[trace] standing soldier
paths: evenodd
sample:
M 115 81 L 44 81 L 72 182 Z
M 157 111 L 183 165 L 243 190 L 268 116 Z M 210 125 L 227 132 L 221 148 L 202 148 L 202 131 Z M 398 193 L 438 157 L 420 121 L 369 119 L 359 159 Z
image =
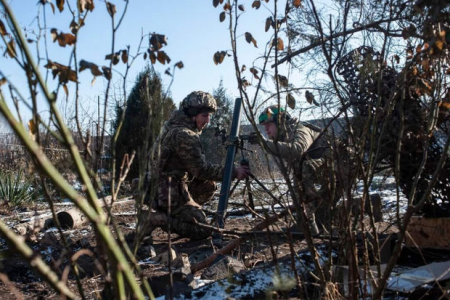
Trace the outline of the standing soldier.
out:
M 206 216 L 200 206 L 211 200 L 217 187 L 214 181 L 221 181 L 224 171 L 224 166 L 212 164 L 206 161 L 200 140 L 200 135 L 203 128 L 209 123 L 211 114 L 217 110 L 216 100 L 208 92 L 194 91 L 181 101 L 179 109 L 173 112 L 169 120 L 165 123 L 162 131 L 155 144 L 153 151 L 154 157 L 159 157 L 158 164 L 153 171 L 157 173 L 157 194 L 152 206 L 154 210 L 149 211 L 144 221 L 143 233 L 151 238 L 152 231 L 158 227 L 166 229 L 170 219 L 171 230 L 181 236 L 193 239 L 202 239 L 211 235 L 211 230 L 197 225 L 197 223 L 206 223 Z M 234 169 L 233 177 L 241 180 L 247 178 L 250 173 L 248 167 L 239 166 Z M 171 215 L 169 219 L 167 214 L 169 191 L 171 204 Z
M 298 200 L 302 199 L 305 203 L 305 207 L 307 219 L 312 234 L 319 234 L 319 230 L 316 222 L 315 213 L 316 207 L 323 199 L 326 188 L 328 176 L 324 176 L 325 162 L 326 164 L 325 156 L 328 147 L 324 138 L 320 136 L 321 129 L 311 124 L 302 124 L 296 118 L 292 118 L 283 108 L 275 105 L 266 108 L 259 116 L 259 124 L 263 124 L 266 132 L 270 140 L 264 140 L 263 144 L 268 152 L 285 160 L 288 169 L 293 171 L 294 179 L 294 189 L 298 192 L 296 196 Z M 252 133 L 249 140 L 250 144 L 258 144 L 258 134 Z

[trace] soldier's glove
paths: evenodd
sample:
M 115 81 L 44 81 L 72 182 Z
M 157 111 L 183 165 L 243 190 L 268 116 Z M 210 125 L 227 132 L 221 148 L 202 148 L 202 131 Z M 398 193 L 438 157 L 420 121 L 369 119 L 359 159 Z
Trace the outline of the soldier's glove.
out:
M 250 144 L 258 144 L 258 136 L 257 132 L 251 132 L 249 136 L 249 139 L 248 140 Z

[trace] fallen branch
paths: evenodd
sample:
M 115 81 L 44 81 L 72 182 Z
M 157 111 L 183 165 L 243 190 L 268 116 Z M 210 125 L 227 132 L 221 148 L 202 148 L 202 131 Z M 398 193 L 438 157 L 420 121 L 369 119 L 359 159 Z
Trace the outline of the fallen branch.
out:
M 194 273 L 207 267 L 211 265 L 219 255 L 223 255 L 229 253 L 247 239 L 249 235 L 246 235 L 233 240 L 213 254 L 202 261 L 198 263 L 191 266 L 191 272 Z M 251 232 L 257 232 L 262 230 L 274 223 L 279 219 L 287 215 L 289 211 L 295 208 L 291 206 L 285 210 L 275 215 L 271 216 L 263 221 L 259 223 L 254 227 L 252 228 Z

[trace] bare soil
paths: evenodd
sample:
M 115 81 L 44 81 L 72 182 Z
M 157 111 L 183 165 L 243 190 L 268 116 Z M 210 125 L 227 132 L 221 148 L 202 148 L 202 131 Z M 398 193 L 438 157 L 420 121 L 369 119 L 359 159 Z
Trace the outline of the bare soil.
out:
M 67 246 L 65 246 L 58 231 L 54 228 L 43 232 L 27 236 L 25 242 L 40 256 L 44 259 L 68 286 L 73 291 L 79 295 L 75 274 L 70 262 L 72 257 L 84 251 L 77 259 L 80 281 L 86 299 L 108 298 L 102 294 L 105 281 L 105 276 L 99 263 L 95 236 L 90 225 L 84 225 L 82 228 L 63 231 Z M 262 232 L 247 236 L 245 242 L 228 254 L 241 261 L 248 270 L 270 264 L 282 260 L 289 260 L 293 254 L 308 249 L 300 233 L 294 233 L 291 238 L 282 232 L 292 225 L 281 220 L 274 225 L 269 227 L 270 234 Z M 9 248 L 4 239 L 0 239 L 0 299 L 59 299 L 59 297 L 48 284 L 42 281 L 18 255 L 14 250 Z M 194 241 L 171 234 L 170 239 L 173 248 L 179 254 L 188 255 L 191 264 L 201 261 L 217 250 L 211 238 L 199 241 Z M 116 222 L 127 241 L 131 245 L 136 223 L 135 206 L 132 201 L 127 204 L 114 206 L 112 211 Z M 230 233 L 223 236 L 223 245 L 238 237 L 238 233 L 248 231 L 262 220 L 247 215 L 238 217 L 231 217 L 226 221 L 225 230 Z M 141 245 L 136 258 L 142 262 L 141 267 L 144 277 L 152 283 L 152 279 L 167 275 L 168 270 L 165 265 L 149 262 L 149 246 Z M 36 205 L 35 207 L 21 210 L 13 210 L 5 206 L 0 207 L 0 216 L 4 222 L 10 225 L 26 216 L 32 215 L 34 211 L 45 211 L 46 205 Z M 167 251 L 168 247 L 169 235 L 158 228 L 153 234 L 153 246 L 157 254 Z M 379 231 L 384 234 L 389 234 L 395 232 L 396 228 L 388 223 L 378 223 Z M 338 238 L 330 241 L 335 246 L 337 263 L 340 258 L 340 247 Z M 315 239 L 316 244 L 329 244 L 330 239 Z M 203 270 L 197 272 L 194 276 L 200 276 Z M 155 291 L 155 296 L 161 295 L 161 292 Z

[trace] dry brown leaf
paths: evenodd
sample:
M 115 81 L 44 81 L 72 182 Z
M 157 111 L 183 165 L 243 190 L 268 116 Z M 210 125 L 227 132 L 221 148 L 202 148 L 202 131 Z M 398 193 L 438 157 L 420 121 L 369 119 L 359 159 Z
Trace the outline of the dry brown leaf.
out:
M 219 0 L 213 0 L 213 6 L 216 7 L 219 5 Z
M 8 34 L 5 26 L 3 22 L 0 20 L 0 35 L 4 36 Z
M 258 70 L 253 67 L 248 70 L 253 74 L 253 75 L 255 78 L 259 80 L 260 78 L 258 75 Z
M 75 20 L 72 20 L 69 26 L 69 29 L 70 27 L 72 33 L 75 35 L 77 32 L 80 26 L 78 24 Z
M 288 93 L 286 97 L 287 104 L 291 109 L 295 109 L 296 101 L 294 97 L 289 93 Z
M 64 9 L 65 0 L 56 0 L 56 3 L 58 8 L 61 13 Z
M 407 52 L 407 59 L 412 59 L 413 55 L 413 50 L 412 49 L 408 49 Z
M 29 129 L 29 133 L 33 135 L 36 134 L 37 130 L 37 128 L 36 124 L 33 119 L 30 119 L 28 123 Z
M 152 34 L 151 38 L 150 39 L 150 43 L 152 46 L 154 51 L 157 51 L 163 47 L 163 45 L 167 45 L 167 39 L 165 35 L 156 34 Z
M 127 50 L 122 50 L 121 58 L 123 63 L 126 64 L 128 61 L 128 54 Z
M 249 81 L 244 78 L 241 80 L 241 84 L 244 88 L 251 85 Z
M 245 34 L 245 38 L 248 43 L 253 43 L 256 48 L 257 48 L 257 43 L 255 39 L 253 37 L 251 33 L 247 32 Z
M 422 67 L 425 72 L 429 72 L 430 71 L 430 67 L 429 60 L 425 58 L 425 59 L 422 60 Z
M 46 2 L 50 4 L 53 14 L 55 14 L 55 7 L 53 3 L 49 2 Z
M 446 41 L 446 34 L 445 30 L 441 30 L 443 31 L 440 31 L 438 36 L 437 36 L 433 46 L 438 51 L 436 52 L 440 53 L 443 51 Z
M 439 106 L 446 109 L 450 110 L 450 101 L 448 99 L 444 99 L 440 104 Z
M 58 36 L 58 32 L 56 28 L 52 28 L 50 31 L 52 40 L 54 43 L 57 40 Z
M 79 7 L 80 12 L 85 12 L 83 11 L 87 10 L 92 12 L 95 7 L 93 0 L 80 0 L 78 1 Z
M 225 11 L 230 10 L 231 10 L 231 5 L 228 1 L 224 6 L 223 8 Z
M 245 11 L 245 9 L 244 5 L 240 4 L 242 5 L 238 5 L 238 9 L 242 11 Z
M 16 56 L 16 51 L 15 42 L 12 38 L 9 43 L 8 41 L 6 52 L 11 58 L 17 57 Z
M 419 54 L 422 52 L 422 46 L 421 45 L 417 45 L 416 49 L 416 53 Z
M 312 104 L 312 103 L 314 99 L 314 95 L 310 92 L 307 90 L 305 93 L 305 97 L 308 103 L 311 104 Z
M 226 13 L 225 12 L 221 12 L 219 18 L 220 22 L 223 22 L 224 21 L 226 17 Z
M 215 64 L 217 65 L 222 63 L 225 57 L 226 53 L 225 51 L 218 51 L 214 54 L 213 59 Z
M 170 63 L 170 59 L 164 51 L 158 51 L 157 54 L 157 59 L 160 63 L 164 65 L 166 62 L 169 63 Z
M 76 38 L 73 34 L 67 33 L 58 33 L 57 29 L 56 28 L 52 28 L 51 30 L 51 34 L 52 40 L 54 43 L 57 39 L 59 46 L 64 47 L 67 45 L 72 46 L 76 42 Z
M 299 0 L 294 0 L 293 2 L 293 6 L 297 8 L 301 7 L 302 3 L 301 2 L 303 1 Z
M 436 40 L 434 45 L 436 49 L 440 52 L 443 50 L 444 46 L 444 41 L 439 39 Z
M 143 59 L 146 60 L 147 58 L 147 52 L 145 52 L 143 56 Z
M 252 4 L 252 8 L 259 9 L 261 5 L 261 4 L 260 0 L 255 0 Z
M 265 32 L 266 32 L 271 28 L 269 27 L 273 26 L 273 19 L 272 17 L 268 17 L 266 20 L 265 25 Z
M 106 4 L 107 10 L 110 16 L 113 17 L 115 15 L 116 11 L 116 6 L 113 4 L 109 2 L 106 2 Z
M 418 82 L 419 84 L 419 88 L 422 93 L 422 94 L 426 94 L 430 96 L 432 95 L 433 86 L 429 80 L 423 78 L 419 78 Z
M 394 55 L 394 57 L 393 57 L 397 64 L 399 64 L 400 63 L 400 59 L 399 55 Z
M 73 46 L 76 41 L 76 37 L 70 33 L 61 33 L 58 38 L 58 42 L 60 46 L 65 47 L 66 45 Z
M 286 76 L 282 75 L 278 75 L 278 80 L 279 84 L 283 87 L 287 87 L 289 83 L 288 78 Z
M 150 53 L 150 60 L 152 64 L 155 64 L 156 62 L 157 57 L 156 56 L 154 52 L 152 50 Z
M 107 60 L 112 60 L 113 65 L 117 65 L 115 64 L 119 63 L 120 59 L 120 52 L 120 51 L 113 54 L 106 55 L 105 58 Z
M 112 74 L 111 69 L 105 66 L 102 66 L 102 69 L 104 77 L 108 80 L 111 80 L 112 76 Z
M 181 69 L 185 66 L 184 65 L 182 61 L 180 61 L 174 65 L 176 66 L 174 67 L 179 67 L 177 68 Z
M 165 60 L 164 53 L 163 51 L 158 51 L 157 54 L 157 59 L 160 63 L 164 65 L 165 64 Z
M 278 47 L 276 47 L 278 51 L 280 51 L 284 50 L 284 43 L 282 39 L 280 38 L 278 38 L 277 41 L 276 46 Z
M 58 77 L 60 83 L 67 83 L 68 81 L 77 82 L 77 76 L 76 72 L 72 70 L 68 67 L 63 65 L 56 62 L 52 62 L 51 60 L 48 60 L 48 62 L 44 67 L 52 70 L 53 79 L 54 78 Z
M 7 83 L 7 81 L 5 77 L 4 77 L 0 79 L 0 86 L 1 86 Z
M 317 106 L 320 106 L 318 102 L 315 99 L 314 95 L 310 92 L 307 90 L 305 93 L 305 95 L 306 99 L 309 104 L 313 104 Z
M 68 88 L 66 84 L 63 84 L 63 89 L 66 95 L 67 98 L 69 95 L 69 93 Z
M 90 69 L 93 76 L 102 76 L 103 74 L 100 70 L 98 66 L 96 64 L 88 62 L 84 60 L 81 60 L 79 63 L 79 71 L 81 72 L 86 69 Z

